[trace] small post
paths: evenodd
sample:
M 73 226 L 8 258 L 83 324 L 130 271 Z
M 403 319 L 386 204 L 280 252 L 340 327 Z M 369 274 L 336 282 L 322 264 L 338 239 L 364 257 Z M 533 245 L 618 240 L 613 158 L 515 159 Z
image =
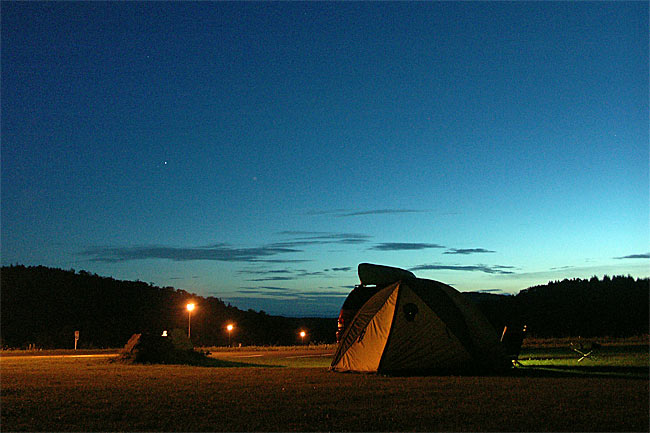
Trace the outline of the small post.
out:
M 74 336 L 75 336 L 74 346 L 74 350 L 77 350 L 77 343 L 79 339 L 79 330 L 75 330 Z

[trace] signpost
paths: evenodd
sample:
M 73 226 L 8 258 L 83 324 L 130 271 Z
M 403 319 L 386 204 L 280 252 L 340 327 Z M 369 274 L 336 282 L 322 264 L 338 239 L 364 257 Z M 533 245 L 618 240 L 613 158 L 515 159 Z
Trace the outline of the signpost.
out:
M 74 346 L 74 350 L 77 350 L 77 343 L 79 339 L 79 332 L 77 329 L 74 334 L 75 338 Z

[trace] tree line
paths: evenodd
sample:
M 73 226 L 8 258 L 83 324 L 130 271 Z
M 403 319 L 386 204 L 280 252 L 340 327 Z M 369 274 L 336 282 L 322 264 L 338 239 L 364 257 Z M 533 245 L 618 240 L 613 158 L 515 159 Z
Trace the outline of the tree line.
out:
M 589 279 L 565 279 L 527 288 L 512 296 L 475 293 L 471 296 L 493 325 L 500 331 L 505 326 L 521 326 L 526 325 L 529 335 L 540 337 L 626 337 L 649 334 L 649 318 L 650 280 L 646 278 L 635 279 L 630 276 L 618 276 L 610 277 L 606 275 L 601 280 L 595 276 Z
M 270 315 L 262 311 L 243 311 L 215 297 L 202 297 L 173 287 L 160 287 L 140 281 L 123 281 L 82 271 L 64 270 L 40 266 L 29 267 L 16 265 L 2 267 L 0 275 L 0 339 L 3 347 L 17 348 L 32 345 L 43 348 L 68 348 L 74 346 L 74 331 L 80 331 L 79 348 L 110 348 L 123 346 L 133 333 L 158 333 L 164 330 L 182 329 L 187 332 L 188 322 L 187 302 L 193 302 L 198 306 L 191 314 L 191 340 L 197 346 L 221 346 L 229 343 L 247 345 L 289 345 L 313 342 L 330 343 L 335 342 L 336 318 L 290 318 Z M 498 331 L 505 326 L 527 326 L 530 335 L 541 337 L 581 336 L 586 337 L 606 336 L 621 337 L 648 334 L 648 302 L 650 295 L 649 279 L 635 279 L 629 276 L 606 276 L 601 279 L 567 279 L 525 289 L 514 295 L 498 295 L 474 292 L 469 294 Z M 230 336 L 225 326 L 229 323 L 236 324 Z M 303 342 L 298 333 L 302 328 L 308 333 Z
M 140 281 L 124 281 L 89 273 L 85 271 L 64 270 L 40 266 L 28 267 L 17 265 L 1 267 L 0 334 L 2 347 L 18 348 L 32 345 L 43 348 L 66 348 L 74 346 L 74 332 L 79 331 L 79 348 L 107 348 L 122 347 L 134 333 L 160 333 L 165 330 L 181 329 L 187 333 L 189 316 L 186 306 L 189 302 L 196 303 L 196 308 L 191 314 L 191 341 L 198 346 L 223 346 L 229 343 L 247 345 L 289 345 L 313 342 L 332 342 L 336 331 L 336 318 L 290 318 L 269 315 L 262 311 L 243 311 L 215 297 L 202 297 L 173 287 L 159 287 Z M 230 336 L 225 327 L 229 323 L 235 324 Z M 298 333 L 302 328 L 308 333 L 303 340 Z

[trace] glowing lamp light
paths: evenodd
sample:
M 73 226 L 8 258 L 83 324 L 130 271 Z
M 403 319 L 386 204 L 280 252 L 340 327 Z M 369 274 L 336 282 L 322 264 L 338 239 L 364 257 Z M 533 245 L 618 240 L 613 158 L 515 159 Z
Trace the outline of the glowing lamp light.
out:
M 188 312 L 188 338 L 192 337 L 191 336 L 191 314 L 192 312 L 195 308 L 195 304 L 193 303 L 188 303 L 186 306 L 186 308 Z
M 226 327 L 226 328 L 228 332 L 228 346 L 232 345 L 231 344 L 231 333 L 234 328 L 234 325 L 232 324 L 228 324 Z
M 304 331 L 300 331 L 300 334 L 299 334 L 301 338 L 304 338 L 306 336 L 306 332 Z

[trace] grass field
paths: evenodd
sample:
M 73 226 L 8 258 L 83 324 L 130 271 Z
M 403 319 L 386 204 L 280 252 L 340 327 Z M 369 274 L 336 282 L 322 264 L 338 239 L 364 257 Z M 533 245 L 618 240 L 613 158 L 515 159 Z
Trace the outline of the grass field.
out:
M 564 345 L 527 345 L 522 352 L 522 367 L 502 376 L 450 376 L 392 377 L 373 375 L 332 373 L 327 370 L 334 347 L 278 348 L 214 350 L 213 356 L 222 367 L 198 367 L 171 365 L 132 365 L 109 361 L 107 352 L 98 357 L 24 356 L 2 356 L 0 360 L 2 431 L 387 431 L 649 431 L 648 342 L 603 346 L 594 357 L 577 363 L 579 355 Z

